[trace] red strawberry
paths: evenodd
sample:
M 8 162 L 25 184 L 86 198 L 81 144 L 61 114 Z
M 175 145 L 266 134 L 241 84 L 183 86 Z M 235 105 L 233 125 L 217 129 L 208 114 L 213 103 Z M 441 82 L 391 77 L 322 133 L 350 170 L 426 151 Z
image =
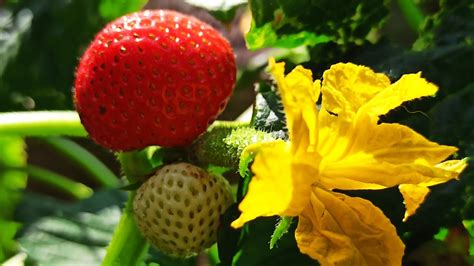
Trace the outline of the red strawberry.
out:
M 94 141 L 110 149 L 123 151 L 143 148 L 150 145 L 168 146 L 180 146 L 189 144 L 207 128 L 223 110 L 233 90 L 236 77 L 235 60 L 231 46 L 216 30 L 198 19 L 175 12 L 164 10 L 151 10 L 131 14 L 120 18 L 105 27 L 90 45 L 81 59 L 76 73 L 75 90 L 75 104 L 84 126 Z

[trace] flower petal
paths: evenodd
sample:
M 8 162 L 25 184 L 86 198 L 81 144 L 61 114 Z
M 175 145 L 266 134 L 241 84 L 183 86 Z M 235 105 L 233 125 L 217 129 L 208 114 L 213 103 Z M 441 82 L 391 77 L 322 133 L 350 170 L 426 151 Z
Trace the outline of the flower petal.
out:
M 437 164 L 458 150 L 454 147 L 441 145 L 430 141 L 406 126 L 395 124 L 388 124 L 372 125 L 369 121 L 366 125 L 360 125 L 345 137 L 333 136 L 346 142 L 350 139 L 350 147 L 345 149 L 344 153 L 338 157 L 323 155 L 324 159 L 322 163 L 321 178 L 323 184 L 329 189 L 378 189 L 407 184 L 441 183 L 457 177 L 461 171 L 448 168 L 438 167 Z
M 239 206 L 242 213 L 240 217 L 232 223 L 232 227 L 241 227 L 243 224 L 260 216 L 271 216 L 275 215 L 288 216 L 295 216 L 299 214 L 308 203 L 311 189 L 311 185 L 314 181 L 309 177 L 318 175 L 315 170 L 310 167 L 292 162 L 289 143 L 282 141 L 273 142 L 261 144 L 252 166 L 254 176 L 250 182 L 248 191 L 245 197 Z
M 406 210 L 404 216 L 403 221 L 405 222 L 411 215 L 415 214 L 416 211 L 421 204 L 423 202 L 430 191 L 428 187 L 416 185 L 408 184 L 403 184 L 399 186 L 399 190 L 403 197 Z
M 354 117 L 360 107 L 366 103 L 382 90 L 390 85 L 390 80 L 383 74 L 374 72 L 370 68 L 349 63 L 341 63 L 332 65 L 330 69 L 324 72 L 322 89 L 323 97 L 323 108 L 339 116 L 339 118 L 350 118 Z
M 294 155 L 298 156 L 301 152 L 301 157 L 305 157 L 305 151 L 311 152 L 315 150 L 315 146 L 317 143 L 317 118 L 318 112 L 316 104 L 320 93 L 320 82 L 317 80 L 313 83 L 311 71 L 299 66 L 295 67 L 285 78 L 284 71 L 284 63 L 275 63 L 274 59 L 270 57 L 269 64 L 269 68 L 272 75 L 276 81 L 280 92 L 285 112 L 290 139 L 292 140 L 292 148 Z
M 399 186 L 399 190 L 402 195 L 404 199 L 406 210 L 403 221 L 405 221 L 411 216 L 415 213 L 418 208 L 424 201 L 427 195 L 430 191 L 429 186 L 437 185 L 438 184 L 443 183 L 451 179 L 450 176 L 441 176 L 441 177 L 429 179 L 429 180 L 425 182 L 421 182 L 415 185 L 411 184 L 403 184 Z M 441 163 L 434 166 L 439 169 L 442 169 L 451 173 L 455 173 L 455 179 L 467 166 L 467 160 L 466 159 L 462 160 L 452 160 Z
M 397 234 L 395 228 L 380 210 L 367 200 L 348 196 L 338 193 L 334 193 L 315 187 L 311 196 L 311 203 L 299 217 L 299 223 L 295 234 L 298 246 L 301 252 L 307 254 L 318 261 L 322 265 L 401 265 L 401 261 L 404 251 L 404 246 Z
M 396 82 L 379 93 L 361 108 L 361 112 L 364 112 L 368 114 L 372 117 L 376 117 L 376 121 L 378 121 L 378 117 L 387 113 L 391 110 L 399 106 L 404 102 L 416 99 L 425 96 L 431 96 L 435 94 L 438 88 L 433 84 L 426 81 L 425 79 L 421 78 L 421 72 L 404 75 Z

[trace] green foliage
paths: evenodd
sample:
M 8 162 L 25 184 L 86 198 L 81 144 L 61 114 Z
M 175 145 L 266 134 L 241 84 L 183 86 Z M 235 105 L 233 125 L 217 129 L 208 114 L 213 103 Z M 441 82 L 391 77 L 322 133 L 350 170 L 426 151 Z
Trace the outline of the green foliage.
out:
M 0 98 L 3 102 L 0 106 L 0 111 L 23 110 L 35 109 L 39 110 L 50 109 L 73 109 L 72 89 L 76 64 L 85 49 L 94 36 L 109 20 L 130 12 L 139 10 L 146 2 L 145 0 L 103 0 L 99 1 L 91 0 L 25 0 L 6 5 L 12 10 L 15 17 L 14 21 L 8 28 L 9 35 L 7 41 L 0 41 L 0 58 L 2 58 L 0 65 L 4 64 L 4 44 L 8 44 L 8 57 L 16 60 L 11 60 L 3 75 L 0 75 Z M 1 15 L 1 24 L 12 19 L 7 16 Z M 18 54 L 14 58 L 14 52 L 22 40 Z M 23 38 L 19 36 L 29 29 L 29 34 Z M 3 31 L 4 26 L 0 26 L 0 32 Z M 30 28 L 31 13 L 33 18 Z
M 249 223 L 246 236 L 242 240 L 241 245 L 241 249 L 237 255 L 235 256 L 233 265 L 238 266 L 262 266 L 266 265 L 276 266 L 297 265 L 301 266 L 312 265 L 319 265 L 316 261 L 305 255 L 301 254 L 298 248 L 297 248 L 294 236 L 295 224 L 294 222 L 288 233 L 287 237 L 281 238 L 277 245 L 272 249 L 268 249 L 268 242 L 272 234 L 277 219 L 273 217 L 268 218 L 260 218 Z
M 1 78 L 9 60 L 15 57 L 18 52 L 23 35 L 28 31 L 31 26 L 32 15 L 30 11 L 25 9 L 20 11 L 14 17 L 10 10 L 0 8 L 0 78 Z
M 81 54 L 96 33 L 105 23 L 98 11 L 98 2 L 90 0 L 24 0 L 10 6 L 14 10 L 29 9 L 33 14 L 33 19 L 28 37 L 24 39 L 18 54 L 15 59 L 10 62 L 0 82 L 0 97 L 3 101 L 0 107 L 0 111 L 34 109 L 73 109 L 71 92 L 76 65 Z
M 110 21 L 123 15 L 129 13 L 135 12 L 140 10 L 149 0 L 101 0 L 99 6 L 99 11 L 101 16 L 108 21 Z
M 470 256 L 474 256 L 474 220 L 467 220 L 463 221 L 463 224 L 469 233 L 470 237 L 470 245 L 469 252 Z
M 253 19 L 251 28 L 246 38 L 248 47 L 253 50 L 268 47 L 278 47 L 291 48 L 302 45 L 313 46 L 317 44 L 332 41 L 343 46 L 350 44 L 362 44 L 367 40 L 370 32 L 380 27 L 388 13 L 387 1 L 374 0 L 354 1 L 331 1 L 325 0 L 321 1 L 299 0 L 295 1 L 285 0 L 272 0 L 268 1 L 254 0 L 250 2 Z
M 219 1 L 213 0 L 185 0 L 186 3 L 203 8 L 209 11 L 211 15 L 212 15 L 217 19 L 225 23 L 231 22 L 234 18 L 236 14 L 237 9 L 243 6 L 247 3 L 247 0 L 217 0 Z
M 125 200 L 125 195 L 117 191 L 106 191 L 95 194 L 93 197 L 76 204 L 65 203 L 58 200 L 33 194 L 26 194 L 24 199 L 17 212 L 17 219 L 25 225 L 19 240 L 22 247 L 28 254 L 28 259 L 43 265 L 69 265 L 73 260 L 75 264 L 92 265 L 97 265 L 101 263 L 105 253 L 105 249 L 111 239 L 113 231 L 120 218 L 121 212 L 121 206 Z
M 269 86 L 267 83 L 261 82 L 257 86 L 257 93 L 254 105 L 253 115 L 251 125 L 256 129 L 271 133 L 273 137 L 280 139 L 288 139 L 287 133 L 288 134 L 286 126 L 285 114 L 284 114 L 282 105 L 281 100 L 274 86 Z
M 26 185 L 26 174 L 18 171 L 9 171 L 4 169 L 11 167 L 23 167 L 26 163 L 26 155 L 24 151 L 24 147 L 25 145 L 23 139 L 18 137 L 10 137 L 0 136 L 0 204 L 1 208 L 0 217 L 0 226 L 1 230 L 0 237 L 0 263 L 6 260 L 17 251 L 16 241 L 14 241 L 14 237 L 20 225 L 13 218 L 13 214 L 18 203 L 21 199 L 23 189 Z
M 473 19 L 474 13 L 474 6 L 470 0 L 440 0 L 440 11 L 429 18 L 425 22 L 422 29 L 421 36 L 417 41 L 414 46 L 417 51 L 442 45 L 473 45 L 474 37 L 474 23 Z

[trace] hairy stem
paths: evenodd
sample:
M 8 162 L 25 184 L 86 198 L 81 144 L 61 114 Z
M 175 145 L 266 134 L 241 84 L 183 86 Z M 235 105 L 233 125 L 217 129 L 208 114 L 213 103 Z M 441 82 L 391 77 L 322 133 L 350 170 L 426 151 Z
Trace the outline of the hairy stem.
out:
M 190 161 L 203 166 L 211 164 L 229 168 L 234 170 L 238 169 L 241 153 L 248 145 L 256 143 L 269 141 L 275 139 L 268 133 L 259 131 L 250 127 L 245 124 L 232 122 L 221 122 L 214 125 L 203 135 L 196 141 L 191 146 L 188 150 L 188 154 Z
M 78 114 L 74 111 L 33 111 L 29 112 L 16 112 L 0 113 L 0 134 L 5 135 L 32 136 L 55 136 L 59 135 L 83 137 L 87 136 L 87 133 L 81 123 Z

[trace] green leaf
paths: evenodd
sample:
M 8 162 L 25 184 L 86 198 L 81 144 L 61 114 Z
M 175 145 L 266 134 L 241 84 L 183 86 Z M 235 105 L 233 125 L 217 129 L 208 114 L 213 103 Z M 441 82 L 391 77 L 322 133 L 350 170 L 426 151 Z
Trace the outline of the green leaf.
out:
M 22 195 L 22 191 L 26 185 L 27 178 L 26 174 L 22 172 L 5 170 L 8 168 L 23 167 L 26 165 L 26 155 L 24 151 L 25 145 L 23 139 L 19 137 L 8 137 L 0 135 L 0 165 L 4 166 L 4 168 L 0 168 L 0 204 L 1 208 L 0 217 L 0 226 L 1 230 L 0 239 L 0 263 L 17 252 L 17 246 L 14 237 L 20 225 L 14 220 L 13 214 L 17 205 L 21 199 Z
M 15 59 L 10 61 L 0 81 L 0 98 L 3 102 L 0 106 L 0 111 L 25 110 L 35 109 L 39 110 L 50 109 L 66 110 L 73 109 L 72 90 L 76 65 L 83 52 L 94 36 L 103 26 L 106 22 L 100 17 L 98 9 L 99 1 L 69 0 L 27 0 L 14 3 L 15 10 L 28 9 L 33 13 L 33 19 L 30 30 L 22 41 L 21 46 Z
M 239 249 L 239 243 L 241 239 L 242 233 L 242 229 L 235 229 L 229 225 L 240 216 L 240 212 L 238 209 L 238 203 L 234 203 L 228 208 L 221 218 L 221 225 L 218 230 L 217 243 L 219 259 L 222 265 L 232 265 L 233 258 Z
M 33 15 L 30 11 L 26 9 L 22 10 L 15 15 L 9 10 L 0 8 L 0 77 L 1 77 L 7 65 L 8 61 L 14 58 L 18 52 L 23 35 L 30 29 Z
M 185 0 L 186 3 L 206 9 L 212 11 L 223 10 L 221 11 L 229 10 L 237 6 L 243 5 L 247 3 L 247 0 Z
M 271 86 L 264 82 L 260 82 L 257 86 L 257 92 L 251 124 L 256 129 L 271 133 L 273 137 L 280 139 L 287 139 L 288 137 L 285 114 L 283 108 L 280 97 L 277 92 L 275 87 Z
M 316 35 L 315 33 L 306 31 L 302 31 L 292 34 L 284 34 L 278 35 L 273 28 L 272 23 L 269 22 L 258 28 L 253 23 L 250 30 L 247 34 L 245 38 L 247 43 L 247 47 L 251 50 L 255 50 L 266 47 L 293 48 L 305 45 L 308 46 L 314 46 L 318 44 L 327 42 L 331 41 L 331 37 L 324 35 Z
M 100 2 L 99 9 L 100 15 L 106 20 L 110 21 L 123 15 L 134 12 L 138 11 L 149 1 L 145 0 L 101 0 Z
M 469 252 L 470 256 L 474 256 L 474 220 L 464 220 L 463 223 L 464 227 L 468 230 L 470 237 L 470 245 Z
M 191 5 L 203 8 L 209 11 L 211 15 L 212 15 L 217 19 L 221 21 L 226 23 L 230 22 L 234 19 L 237 9 L 247 4 L 247 0 L 185 0 L 185 2 Z
M 72 262 L 78 265 L 100 265 L 105 254 L 105 249 L 111 239 L 113 231 L 121 216 L 121 206 L 125 200 L 125 193 L 115 191 L 105 191 L 97 193 L 92 197 L 76 204 L 65 203 L 48 197 L 31 194 L 26 195 L 17 212 L 17 218 L 26 225 L 19 239 L 20 244 L 31 259 L 42 265 L 68 265 Z
M 272 249 L 266 248 L 271 235 L 275 227 L 276 217 L 267 217 L 265 218 L 259 218 L 249 223 L 248 224 L 247 233 L 241 242 L 241 251 L 235 256 L 233 265 L 238 266 L 279 266 L 296 265 L 300 266 L 313 265 L 318 265 L 317 261 L 313 260 L 308 256 L 300 253 L 294 237 L 294 232 L 296 227 L 296 223 L 293 223 L 289 230 L 288 237 L 281 238 L 278 244 Z
M 474 6 L 470 0 L 442 0 L 440 3 L 440 7 L 439 11 L 427 19 L 424 24 L 419 38 L 414 45 L 415 50 L 422 50 L 436 46 L 443 45 L 451 45 L 468 44 L 472 45 L 474 38 L 474 20 L 472 19 L 474 16 Z
M 293 217 L 280 217 L 280 219 L 278 221 L 274 231 L 271 237 L 270 244 L 270 249 L 273 249 L 278 241 L 283 235 L 287 233 L 293 220 Z
M 372 0 L 357 1 L 329 0 L 318 1 L 304 0 L 255 0 L 250 2 L 253 19 L 251 28 L 246 37 L 247 44 L 250 49 L 258 49 L 266 47 L 278 47 L 291 48 L 303 45 L 311 46 L 332 41 L 343 46 L 351 44 L 361 44 L 368 40 L 370 33 L 380 28 L 388 13 L 387 5 L 388 1 Z

